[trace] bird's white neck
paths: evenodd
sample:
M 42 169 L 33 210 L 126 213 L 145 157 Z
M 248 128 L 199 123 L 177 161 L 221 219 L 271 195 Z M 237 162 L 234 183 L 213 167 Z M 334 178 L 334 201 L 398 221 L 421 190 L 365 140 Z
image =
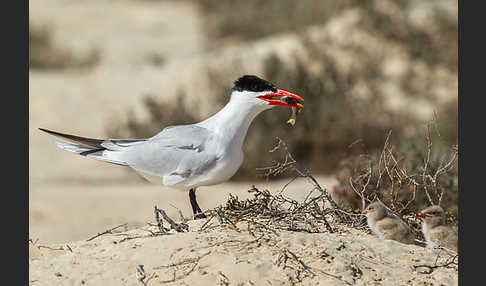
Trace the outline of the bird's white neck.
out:
M 209 118 L 197 124 L 208 129 L 220 135 L 223 140 L 233 147 L 241 148 L 249 128 L 253 120 L 258 114 L 267 109 L 272 108 L 269 106 L 255 104 L 251 98 L 247 98 L 244 96 L 232 96 L 229 102 L 218 112 Z

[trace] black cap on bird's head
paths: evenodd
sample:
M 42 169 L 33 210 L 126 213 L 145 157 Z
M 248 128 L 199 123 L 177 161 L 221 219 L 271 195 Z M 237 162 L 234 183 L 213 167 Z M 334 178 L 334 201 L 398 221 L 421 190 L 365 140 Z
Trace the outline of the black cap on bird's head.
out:
M 444 217 L 445 214 L 443 208 L 438 205 L 433 205 L 417 213 L 416 216 L 417 217 L 424 219 L 427 217 Z
M 249 91 L 258 92 L 269 91 L 276 92 L 277 90 L 274 84 L 273 84 L 254 75 L 244 75 L 235 81 L 232 90 L 241 91 Z
M 304 107 L 300 102 L 305 100 L 296 94 L 289 91 L 278 88 L 273 84 L 269 82 L 254 75 L 244 75 L 236 80 L 232 89 L 232 91 L 245 92 L 250 92 L 261 93 L 263 94 L 256 97 L 266 102 L 270 105 L 282 105 L 287 106 Z

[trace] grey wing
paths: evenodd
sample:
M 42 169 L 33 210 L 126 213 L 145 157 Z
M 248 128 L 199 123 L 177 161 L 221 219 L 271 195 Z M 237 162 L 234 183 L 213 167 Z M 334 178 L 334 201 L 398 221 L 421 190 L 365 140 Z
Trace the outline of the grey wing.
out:
M 153 176 L 162 178 L 160 182 L 170 186 L 180 183 L 196 175 L 202 174 L 212 167 L 218 159 L 215 153 L 207 148 L 214 137 L 211 131 L 195 125 L 181 125 L 167 128 L 145 142 L 134 146 L 125 152 L 124 159 L 130 166 L 147 177 Z
M 205 144 L 213 138 L 213 133 L 207 129 L 196 125 L 190 124 L 192 125 L 186 125 L 170 126 L 166 128 L 159 133 L 149 139 L 151 141 L 158 142 L 156 143 L 168 147 L 173 147 L 181 149 L 195 149 L 198 151 L 202 151 L 205 146 Z

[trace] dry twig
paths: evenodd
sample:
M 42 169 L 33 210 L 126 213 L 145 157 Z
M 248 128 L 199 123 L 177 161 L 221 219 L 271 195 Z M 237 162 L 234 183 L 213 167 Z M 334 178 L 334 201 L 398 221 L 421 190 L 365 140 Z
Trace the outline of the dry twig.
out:
M 452 265 L 455 267 L 459 266 L 458 265 L 458 254 L 451 250 L 443 248 L 444 247 L 439 247 L 439 251 L 437 254 L 437 256 L 433 265 L 423 264 L 413 265 L 414 270 L 415 269 L 423 267 L 427 268 L 427 271 L 421 273 L 427 274 L 431 274 L 434 270 L 438 268 L 444 267 L 446 268 L 451 266 Z M 446 250 L 447 256 L 444 263 L 438 265 L 438 261 L 442 250 Z
M 188 225 L 183 222 L 179 223 L 179 224 L 174 222 L 165 212 L 163 209 L 160 209 L 155 206 L 154 211 L 159 228 L 159 229 L 161 233 L 165 233 L 165 231 L 162 225 L 162 221 L 159 217 L 159 214 L 170 224 L 171 228 L 177 231 L 177 232 L 181 232 L 188 231 L 189 227 Z
M 129 223 L 126 223 L 122 224 L 118 226 L 114 227 L 104 231 L 104 232 L 99 233 L 96 235 L 86 240 L 86 241 L 90 241 L 96 238 L 105 234 L 112 233 L 112 231 L 119 228 L 127 225 Z

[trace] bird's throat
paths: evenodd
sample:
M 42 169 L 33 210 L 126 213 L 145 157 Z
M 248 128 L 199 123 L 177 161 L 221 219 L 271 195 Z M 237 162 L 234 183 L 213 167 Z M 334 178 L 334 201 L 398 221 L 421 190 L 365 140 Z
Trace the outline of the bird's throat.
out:
M 220 135 L 223 140 L 228 143 L 237 148 L 241 148 L 249 128 L 254 118 L 263 111 L 267 109 L 261 106 L 257 106 L 249 104 L 243 104 L 235 100 L 231 100 L 228 104 L 217 113 L 206 120 L 200 123 L 200 125 Z

